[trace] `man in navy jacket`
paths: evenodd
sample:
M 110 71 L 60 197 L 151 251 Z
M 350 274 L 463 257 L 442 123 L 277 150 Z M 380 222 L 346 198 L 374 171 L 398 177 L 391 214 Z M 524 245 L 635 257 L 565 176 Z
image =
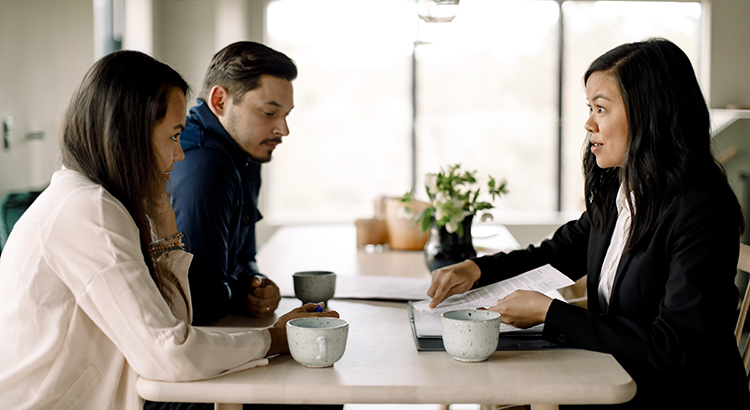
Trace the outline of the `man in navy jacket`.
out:
M 280 300 L 279 290 L 275 283 L 259 274 L 255 259 L 256 251 L 255 225 L 262 217 L 256 206 L 261 180 L 260 171 L 261 163 L 270 161 L 274 149 L 289 132 L 285 118 L 293 108 L 293 90 L 291 82 L 297 75 L 296 65 L 285 55 L 255 42 L 236 42 L 216 54 L 209 65 L 196 107 L 191 108 L 181 140 L 186 160 L 177 164 L 171 174 L 170 189 L 179 229 L 183 231 L 186 249 L 195 255 L 189 273 L 194 325 L 205 325 L 230 314 L 261 316 L 272 315 Z

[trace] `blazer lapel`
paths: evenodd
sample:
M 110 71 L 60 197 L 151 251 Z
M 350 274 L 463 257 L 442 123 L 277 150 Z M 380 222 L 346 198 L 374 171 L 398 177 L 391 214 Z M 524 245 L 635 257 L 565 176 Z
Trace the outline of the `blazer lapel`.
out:
M 624 274 L 632 258 L 632 253 L 628 252 L 622 254 L 617 270 L 612 287 L 610 294 L 610 299 L 608 307 L 611 307 L 617 298 L 617 290 L 619 286 L 623 279 Z

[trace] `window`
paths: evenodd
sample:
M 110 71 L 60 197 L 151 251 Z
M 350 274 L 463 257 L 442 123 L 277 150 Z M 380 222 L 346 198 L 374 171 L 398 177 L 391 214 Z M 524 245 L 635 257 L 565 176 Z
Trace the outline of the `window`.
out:
M 684 49 L 698 69 L 702 10 L 700 3 L 669 2 L 590 1 L 462 0 L 457 17 L 450 23 L 418 24 L 414 0 L 273 0 L 267 8 L 267 44 L 293 57 L 301 73 L 294 83 L 296 108 L 288 118 L 291 132 L 264 171 L 263 213 L 271 224 L 332 221 L 346 222 L 373 215 L 373 200 L 380 195 L 399 196 L 410 189 L 415 175 L 417 198 L 423 197 L 423 174 L 453 163 L 507 180 L 510 194 L 496 202 L 496 216 L 554 212 L 559 210 L 579 212 L 583 209 L 583 187 L 580 162 L 587 112 L 581 78 L 588 64 L 597 56 L 620 43 L 656 36 L 667 37 Z M 412 126 L 415 131 L 415 151 L 412 157 Z M 558 154 L 562 156 L 562 169 L 558 169 Z M 414 99 L 416 103 L 416 118 L 412 119 Z M 562 124 L 562 148 L 559 139 Z
M 459 14 L 430 45 L 417 46 L 417 178 L 417 197 L 424 195 L 423 176 L 448 164 L 461 163 L 463 168 L 478 170 L 478 178 L 490 175 L 507 180 L 510 194 L 495 202 L 498 212 L 511 212 L 519 210 L 553 211 L 556 203 L 557 103 L 557 77 L 558 4 L 554 1 L 461 1 Z
M 372 216 L 374 197 L 384 194 L 399 195 L 410 189 L 411 159 L 411 61 L 415 14 L 412 2 L 404 0 L 380 0 L 376 2 L 355 0 L 283 0 L 270 3 L 267 10 L 268 45 L 285 53 L 297 62 L 299 75 L 295 82 L 295 108 L 288 118 L 290 134 L 275 152 L 273 160 L 267 165 L 263 183 L 265 200 L 264 215 L 271 223 L 305 221 L 352 221 L 359 216 Z

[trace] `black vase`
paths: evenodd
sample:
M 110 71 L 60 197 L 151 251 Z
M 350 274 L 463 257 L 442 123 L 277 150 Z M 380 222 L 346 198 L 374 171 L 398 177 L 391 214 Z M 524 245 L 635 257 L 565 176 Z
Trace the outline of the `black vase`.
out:
M 459 236 L 458 233 L 449 233 L 444 226 L 439 228 L 433 223 L 428 241 L 424 248 L 425 261 L 427 266 L 430 271 L 446 266 L 457 263 L 476 256 L 476 251 L 472 242 L 471 230 L 473 215 L 468 215 L 462 222 L 463 234 Z

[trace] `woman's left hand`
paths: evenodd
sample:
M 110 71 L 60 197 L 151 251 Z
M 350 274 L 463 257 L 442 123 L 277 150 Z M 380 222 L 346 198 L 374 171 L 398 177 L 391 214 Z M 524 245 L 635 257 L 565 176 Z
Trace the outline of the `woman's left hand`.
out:
M 499 301 L 496 305 L 487 309 L 501 314 L 501 322 L 523 329 L 544 323 L 549 306 L 551 305 L 552 299 L 545 295 L 535 291 L 521 290 L 517 290 Z

